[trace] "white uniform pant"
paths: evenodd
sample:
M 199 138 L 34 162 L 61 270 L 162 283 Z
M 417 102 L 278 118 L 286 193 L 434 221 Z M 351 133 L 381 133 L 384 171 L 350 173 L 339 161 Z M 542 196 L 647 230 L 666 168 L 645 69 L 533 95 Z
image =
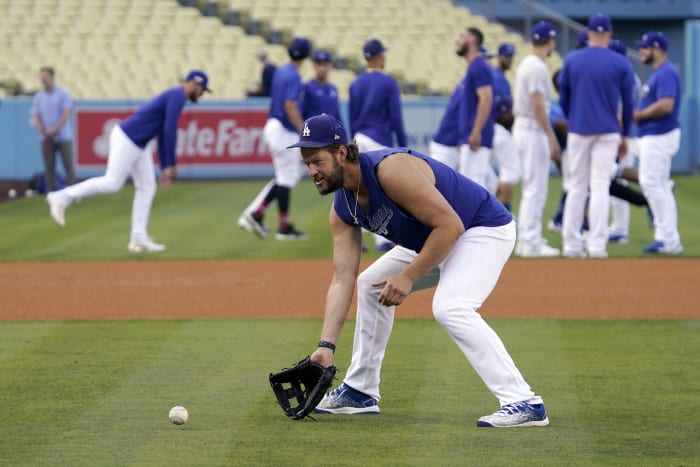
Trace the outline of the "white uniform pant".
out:
M 630 214 L 630 203 L 624 200 L 616 197 L 611 197 L 611 220 L 609 228 L 610 235 L 620 235 L 629 236 Z M 639 151 L 638 138 L 629 138 L 628 143 L 628 153 L 617 163 L 622 167 L 634 167 Z M 618 180 L 618 182 L 626 186 L 629 183 L 625 180 Z M 615 178 L 617 174 L 612 177 Z
M 429 147 L 429 153 L 432 158 L 441 162 L 454 170 L 458 170 L 459 160 L 459 150 L 457 146 L 448 146 L 431 140 Z
M 266 122 L 263 131 L 263 136 L 266 144 L 270 150 L 272 157 L 275 174 L 275 178 L 267 183 L 248 206 L 245 208 L 244 212 L 249 213 L 254 212 L 267 196 L 272 188 L 276 185 L 293 188 L 299 183 L 305 172 L 305 168 L 302 161 L 299 148 L 286 149 L 287 147 L 297 142 L 299 138 L 298 133 L 291 131 L 284 127 L 280 121 L 274 118 L 269 118 Z
M 491 148 L 481 147 L 474 151 L 466 144 L 462 144 L 459 149 L 460 153 L 459 172 L 463 175 L 487 189 L 493 194 L 495 191 L 494 181 L 498 179 L 490 163 L 491 153 Z
M 494 133 L 492 153 L 498 167 L 498 181 L 503 184 L 515 185 L 521 180 L 521 168 L 514 140 L 512 135 L 506 128 L 499 124 L 494 124 Z
M 533 393 L 514 363 L 497 334 L 492 330 L 477 311 L 492 291 L 508 258 L 512 252 L 515 240 L 515 222 L 499 227 L 477 227 L 468 229 L 459 239 L 446 259 L 433 271 L 414 284 L 414 291 L 437 285 L 433 298 L 433 312 L 437 321 L 443 326 L 487 386 L 502 405 L 523 400 L 541 404 L 541 399 Z M 378 297 L 382 289 L 371 284 L 384 277 L 402 271 L 416 256 L 415 252 L 402 247 L 395 247 L 362 272 L 358 279 L 358 306 L 352 358 L 344 382 L 353 388 L 379 400 L 380 371 L 393 324 L 395 308 L 379 304 Z
M 130 174 L 134 184 L 135 192 L 132 208 L 131 235 L 131 241 L 137 242 L 145 240 L 148 236 L 147 228 L 152 204 L 156 190 L 156 183 L 152 152 L 152 148 L 150 144 L 143 149 L 139 148 L 123 131 L 119 125 L 115 125 L 110 133 L 108 158 L 106 171 L 103 176 L 91 178 L 77 184 L 68 187 L 58 192 L 59 201 L 67 206 L 76 199 L 81 199 L 100 194 L 114 193 L 120 191 Z
M 607 256 L 608 222 L 610 207 L 610 188 L 611 174 L 614 170 L 621 137 L 620 133 L 611 133 L 591 135 L 584 135 L 569 133 L 567 139 L 567 155 L 569 159 L 569 188 L 565 204 L 562 231 L 564 254 L 575 255 L 583 252 L 584 241 L 581 231 L 583 222 L 586 199 L 589 199 L 588 211 L 589 231 L 586 243 L 588 253 L 592 256 Z
M 360 153 L 385 149 L 388 147 L 379 143 L 372 138 L 362 133 L 359 132 L 354 135 L 355 142 L 358 146 Z M 375 243 L 375 246 L 379 247 L 383 245 L 392 244 L 391 242 L 380 235 L 372 233 L 372 236 Z
M 681 133 L 680 129 L 676 129 L 661 135 L 648 135 L 640 138 L 639 167 L 640 184 L 653 213 L 655 229 L 654 239 L 663 242 L 668 246 L 673 246 L 680 243 L 680 237 L 677 224 L 677 208 L 673 192 L 673 183 L 670 178 L 671 164 L 672 158 L 679 149 Z
M 518 242 L 536 245 L 543 243 L 542 232 L 542 218 L 548 192 L 549 175 L 551 163 L 551 154 L 546 134 L 533 119 L 527 119 L 523 121 L 523 117 L 516 117 L 513 132 L 513 137 L 520 160 L 522 170 L 521 189 L 521 197 L 518 215 Z

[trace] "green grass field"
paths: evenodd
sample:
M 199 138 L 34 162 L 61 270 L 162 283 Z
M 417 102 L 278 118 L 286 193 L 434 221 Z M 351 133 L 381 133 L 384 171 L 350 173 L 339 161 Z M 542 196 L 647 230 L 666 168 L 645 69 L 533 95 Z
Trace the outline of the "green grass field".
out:
M 382 379 L 381 416 L 319 416 L 316 421 L 293 422 L 283 415 L 266 380 L 269 372 L 291 363 L 312 351 L 320 329 L 321 320 L 43 321 L 0 321 L 0 466 L 62 465 L 273 465 L 544 465 L 687 466 L 700 464 L 700 424 L 695 417 L 700 410 L 699 321 L 491 320 L 528 381 L 545 399 L 552 424 L 549 428 L 512 430 L 476 429 L 475 419 L 497 409 L 497 403 L 440 326 L 432 320 L 398 320 L 387 352 Z M 148 259 L 329 258 L 331 251 L 326 221 L 331 198 L 320 198 L 309 183 L 303 183 L 294 191 L 294 219 L 299 227 L 312 233 L 312 242 L 261 241 L 235 227 L 237 216 L 262 182 L 182 182 L 157 193 L 150 231 L 170 249 Z M 22 199 L 0 205 L 0 268 L 9 266 L 8 261 L 141 260 L 126 252 L 132 189 L 129 185 L 119 194 L 87 199 L 67 211 L 67 228 L 57 228 L 51 221 L 43 198 Z M 687 256 L 700 256 L 700 178 L 676 177 L 680 228 Z M 643 209 L 632 209 L 632 241 L 627 245 L 610 245 L 610 256 L 640 256 L 640 249 L 652 239 Z M 347 324 L 336 357 L 341 379 L 350 359 L 353 322 Z M 168 409 L 181 404 L 190 410 L 190 423 L 179 427 L 168 423 Z M 552 215 L 559 184 L 554 178 L 546 216 Z M 561 244 L 557 234 L 547 234 L 553 246 Z

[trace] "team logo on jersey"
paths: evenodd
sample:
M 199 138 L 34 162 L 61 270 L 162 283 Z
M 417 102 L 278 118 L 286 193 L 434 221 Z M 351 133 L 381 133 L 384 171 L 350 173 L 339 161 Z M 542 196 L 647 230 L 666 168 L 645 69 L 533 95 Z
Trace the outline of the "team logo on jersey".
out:
M 642 86 L 641 93 L 642 97 L 646 97 L 649 93 L 650 89 L 650 87 L 646 84 Z
M 384 205 L 382 205 L 368 220 L 370 229 L 369 230 L 374 233 L 381 235 L 386 235 L 388 231 L 387 227 L 391 220 L 393 216 L 393 211 Z
M 302 133 L 302 136 L 306 137 L 310 136 L 310 130 L 307 124 L 305 123 Z

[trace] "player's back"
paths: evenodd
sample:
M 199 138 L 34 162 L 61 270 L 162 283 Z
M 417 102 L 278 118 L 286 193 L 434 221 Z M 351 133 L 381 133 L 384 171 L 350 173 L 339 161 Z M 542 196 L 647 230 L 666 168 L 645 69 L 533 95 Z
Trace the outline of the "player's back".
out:
M 298 101 L 301 90 L 301 79 L 297 68 L 291 63 L 287 63 L 277 68 L 274 74 L 270 96 L 270 108 L 269 117 L 279 120 L 285 127 L 291 131 L 296 131 L 295 127 L 289 120 L 285 110 L 285 101 Z
M 149 141 L 162 133 L 168 119 L 179 119 L 180 113 L 185 104 L 186 97 L 182 86 L 176 86 L 166 90 L 153 98 L 145 104 L 133 114 L 119 124 L 126 135 L 139 147 L 144 148 Z

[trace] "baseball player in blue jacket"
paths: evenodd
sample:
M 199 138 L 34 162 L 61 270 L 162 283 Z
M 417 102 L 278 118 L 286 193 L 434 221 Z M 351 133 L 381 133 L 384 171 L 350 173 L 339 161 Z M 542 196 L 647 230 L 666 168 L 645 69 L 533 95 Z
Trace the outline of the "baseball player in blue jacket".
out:
M 644 64 L 652 66 L 654 70 L 643 87 L 643 94 L 639 107 L 633 114 L 634 120 L 638 123 L 639 139 L 639 181 L 654 216 L 654 242 L 643 249 L 644 253 L 669 254 L 680 254 L 683 250 L 677 223 L 677 208 L 673 191 L 674 184 L 670 177 L 671 159 L 679 149 L 681 134 L 679 115 L 682 93 L 680 76 L 677 69 L 667 59 L 668 40 L 662 32 L 653 31 L 645 34 L 638 43 L 641 58 Z
M 334 247 L 333 258 L 335 270 L 327 295 L 321 339 L 311 359 L 325 366 L 333 364 L 333 353 L 357 286 L 357 315 L 352 360 L 341 385 L 325 396 L 315 410 L 320 413 L 341 414 L 379 414 L 381 366 L 392 328 L 395 311 L 412 291 L 436 286 L 432 304 L 435 318 L 446 330 L 502 407 L 496 413 L 480 417 L 476 424 L 481 427 L 528 427 L 549 425 L 542 397 L 534 393 L 517 368 L 499 337 L 477 311 L 494 288 L 515 243 L 515 223 L 511 215 L 487 190 L 436 160 L 406 148 L 392 148 L 362 153 L 356 145 L 347 141 L 342 123 L 326 114 L 307 119 L 294 147 L 302 147 L 302 158 L 319 193 L 334 195 L 329 220 Z M 361 228 L 386 236 L 398 245 L 360 273 Z
M 463 78 L 454 89 L 437 130 L 432 139 L 429 145 L 429 152 L 431 157 L 445 164 L 454 170 L 458 170 L 459 160 L 459 131 L 458 127 L 459 107 L 464 97 L 464 92 L 465 84 Z
M 563 241 L 562 256 L 607 258 L 608 222 L 610 207 L 610 183 L 616 168 L 616 159 L 626 154 L 633 109 L 634 72 L 628 60 L 608 47 L 612 32 L 612 23 L 607 15 L 599 13 L 591 16 L 588 23 L 588 46 L 574 51 L 566 56 L 560 75 L 560 104 L 568 120 L 567 152 L 569 177 L 567 197 L 565 203 L 562 233 Z M 584 244 L 582 229 L 585 204 L 588 197 L 589 232 Z M 618 122 L 618 110 L 621 102 L 622 109 L 621 116 L 622 128 Z
M 299 105 L 303 119 L 324 113 L 331 115 L 339 120 L 341 120 L 338 90 L 336 86 L 330 82 L 328 77 L 332 66 L 332 58 L 329 52 L 322 49 L 320 49 L 314 52 L 312 59 L 315 73 L 315 77 L 307 81 L 302 87 Z
M 156 242 L 149 236 L 147 228 L 152 204 L 156 189 L 151 140 L 157 138 L 159 159 L 161 168 L 160 179 L 161 186 L 168 186 L 176 174 L 176 147 L 178 119 L 187 100 L 196 103 L 205 91 L 211 92 L 208 86 L 208 77 L 203 71 L 193 70 L 188 73 L 183 84 L 170 88 L 152 99 L 132 115 L 113 128 L 110 135 L 107 168 L 104 176 L 89 179 L 56 192 L 50 192 L 47 196 L 51 216 L 58 225 L 65 226 L 65 209 L 76 200 L 100 194 L 114 193 L 120 190 L 130 175 L 135 187 L 132 215 L 130 240 L 128 246 L 128 251 L 136 253 L 165 251 L 165 246 Z
M 262 238 L 267 238 L 268 230 L 263 223 L 265 212 L 272 202 L 277 200 L 279 209 L 279 228 L 274 237 L 278 240 L 306 240 L 308 235 L 297 230 L 290 220 L 289 213 L 291 201 L 291 191 L 302 178 L 303 173 L 298 150 L 286 148 L 296 137 L 303 121 L 299 107 L 299 101 L 302 85 L 299 70 L 303 62 L 310 54 L 312 46 L 310 41 L 304 37 L 294 37 L 288 48 L 289 62 L 277 68 L 273 78 L 270 102 L 270 110 L 268 119 L 263 130 L 265 142 L 271 150 L 275 174 L 275 179 L 268 183 L 239 217 L 238 225 Z

